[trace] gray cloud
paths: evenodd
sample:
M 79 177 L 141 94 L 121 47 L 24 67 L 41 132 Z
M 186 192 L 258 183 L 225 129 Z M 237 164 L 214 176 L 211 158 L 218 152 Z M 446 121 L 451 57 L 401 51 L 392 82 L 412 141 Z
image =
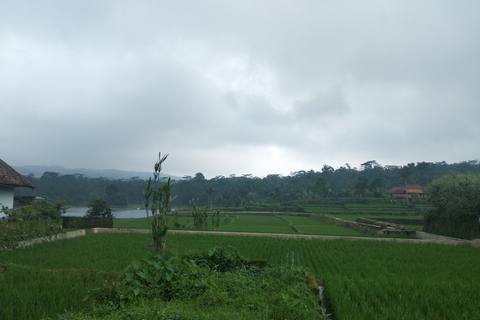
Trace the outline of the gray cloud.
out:
M 169 2 L 165 1 L 46 1 L 0 1 L 0 157 L 12 165 L 61 165 L 73 167 L 150 170 L 159 150 L 171 155 L 164 171 L 179 175 L 202 173 L 208 176 L 250 173 L 262 176 L 272 173 L 288 174 L 297 170 L 320 169 L 325 162 L 337 168 L 347 162 L 355 166 L 373 158 L 383 164 L 402 164 L 419 161 L 441 161 L 454 162 L 478 158 L 480 61 L 480 22 L 476 16 L 480 6 L 475 0 L 455 3 L 448 1 L 334 1 L 246 1 L 242 2 L 206 1 Z

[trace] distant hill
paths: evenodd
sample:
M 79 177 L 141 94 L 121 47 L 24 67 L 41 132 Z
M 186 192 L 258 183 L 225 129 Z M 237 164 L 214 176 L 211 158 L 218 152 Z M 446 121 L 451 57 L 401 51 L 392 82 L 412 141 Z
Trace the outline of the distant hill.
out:
M 137 177 L 141 179 L 146 180 L 151 177 L 153 178 L 153 172 L 126 171 L 111 169 L 98 170 L 92 169 L 78 168 L 76 169 L 66 168 L 62 166 L 35 166 L 12 166 L 16 171 L 25 176 L 32 174 L 37 178 L 40 178 L 44 172 L 53 172 L 58 173 L 62 175 L 71 174 L 81 174 L 86 176 L 90 178 L 99 178 L 101 177 L 109 179 L 129 179 L 133 177 Z M 166 174 L 161 174 L 162 177 L 170 177 L 174 180 L 179 180 L 183 178 L 179 177 Z

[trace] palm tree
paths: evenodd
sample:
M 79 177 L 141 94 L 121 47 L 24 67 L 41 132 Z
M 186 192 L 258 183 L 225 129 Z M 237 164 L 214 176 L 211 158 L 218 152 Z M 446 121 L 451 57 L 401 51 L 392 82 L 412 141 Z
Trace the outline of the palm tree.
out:
M 407 202 L 407 204 L 409 203 L 408 192 L 408 180 L 414 180 L 414 172 L 412 167 L 410 166 L 403 166 L 397 173 L 398 176 L 404 180 L 405 184 L 405 190 Z
M 326 164 L 324 164 L 322 168 L 322 175 L 324 176 L 326 187 L 328 188 L 330 187 L 331 177 L 331 176 L 334 172 L 335 171 L 334 168 Z

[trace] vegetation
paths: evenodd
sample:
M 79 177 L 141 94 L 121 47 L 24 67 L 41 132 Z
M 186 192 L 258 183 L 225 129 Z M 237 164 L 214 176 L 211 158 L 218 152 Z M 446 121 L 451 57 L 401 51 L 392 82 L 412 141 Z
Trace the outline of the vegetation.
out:
M 12 249 L 16 247 L 19 241 L 42 237 L 57 234 L 62 232 L 62 220 L 57 220 L 43 219 L 45 220 L 21 221 L 4 223 L 0 223 L 0 251 Z
M 148 205 L 150 202 L 150 195 L 152 198 L 151 206 L 152 218 L 152 224 L 151 228 L 152 232 L 152 237 L 154 250 L 163 255 L 163 253 L 166 248 L 166 238 L 169 225 L 169 218 L 167 215 L 171 213 L 171 205 L 173 200 L 171 194 L 173 183 L 169 177 L 167 182 L 159 184 L 159 178 L 163 162 L 168 158 L 168 153 L 162 157 L 159 152 L 159 158 L 154 167 L 154 188 L 151 187 L 151 179 L 147 181 L 146 192 L 142 187 L 142 192 L 145 198 L 145 203 L 147 214 L 147 221 L 149 225 L 148 209 Z M 175 222 L 177 223 L 178 218 L 176 217 Z
M 427 244 L 412 244 L 366 241 L 281 239 L 236 236 L 192 235 L 182 235 L 170 234 L 168 251 L 171 255 L 180 257 L 193 256 L 200 257 L 205 250 L 222 243 L 222 247 L 234 246 L 240 255 L 253 259 L 267 259 L 271 265 L 288 267 L 300 266 L 311 271 L 322 280 L 328 305 L 336 319 L 480 319 L 480 289 L 477 284 L 480 280 L 480 275 L 476 271 L 480 261 L 479 249 L 467 246 L 450 246 Z M 42 244 L 23 249 L 0 253 L 0 287 L 9 289 L 0 291 L 2 319 L 39 319 L 45 316 L 57 319 L 57 315 L 76 317 L 80 311 L 88 311 L 89 301 L 83 301 L 88 291 L 111 282 L 108 275 L 117 275 L 136 259 L 141 260 L 136 264 L 143 265 L 142 259 L 153 260 L 148 256 L 153 252 L 149 245 L 149 234 L 89 234 L 84 237 Z M 188 309 L 181 301 L 157 302 L 145 300 L 134 302 L 125 311 L 123 318 L 152 318 L 167 319 L 176 318 L 195 319 L 228 318 L 228 308 L 219 308 L 219 313 L 207 313 L 200 305 L 206 302 L 208 312 L 213 309 L 221 296 L 209 295 L 193 300 Z M 249 278 L 237 280 L 233 274 L 230 280 L 232 292 L 237 292 L 247 299 Z M 236 319 L 251 319 L 248 304 L 259 306 L 263 299 L 246 300 L 242 314 L 233 314 Z M 178 269 L 189 268 L 177 259 Z M 66 254 L 73 248 L 76 254 Z M 20 272 L 29 269 L 33 274 Z M 106 313 L 106 319 L 115 319 Z M 214 279 L 206 277 L 205 282 Z
M 50 235 L 57 234 L 62 232 L 62 223 L 61 216 L 65 211 L 64 201 L 58 201 L 54 204 L 44 200 L 32 202 L 32 205 L 18 207 L 6 211 L 9 223 L 0 222 L 0 251 L 14 248 L 19 241 Z
M 218 176 L 208 180 L 199 172 L 193 176 L 186 176 L 181 180 L 176 181 L 171 191 L 177 206 L 189 207 L 189 203 L 192 198 L 196 199 L 197 206 L 220 207 L 243 207 L 248 210 L 258 211 L 264 205 L 276 205 L 275 211 L 281 211 L 282 205 L 291 204 L 287 211 L 313 204 L 340 204 L 357 202 L 362 203 L 386 203 L 390 201 L 385 192 L 389 188 L 414 182 L 422 186 L 426 186 L 435 179 L 455 171 L 459 173 L 480 174 L 480 161 L 474 160 L 451 164 L 443 162 L 432 163 L 426 162 L 411 163 L 406 166 L 410 172 L 406 172 L 401 166 L 384 166 L 373 160 L 362 163 L 361 168 L 353 168 L 347 164 L 335 169 L 325 164 L 320 171 L 298 171 L 286 176 L 272 174 L 262 178 L 249 175 L 224 177 Z M 41 177 L 27 176 L 28 180 L 36 186 L 35 190 L 21 189 L 16 191 L 18 195 L 39 195 L 52 202 L 63 198 L 69 206 L 86 206 L 91 199 L 105 198 L 110 206 L 141 205 L 146 201 L 141 191 L 147 182 L 137 177 L 121 180 L 113 180 L 102 178 L 89 178 L 80 174 L 61 175 L 54 172 L 45 172 Z M 167 180 L 159 177 L 160 183 Z
M 206 206 L 198 207 L 194 199 L 192 199 L 190 203 L 192 207 L 192 216 L 195 230 L 196 229 L 201 229 L 205 228 L 205 230 L 208 226 L 208 210 Z
M 471 239 L 480 237 L 480 175 L 476 175 L 458 174 L 454 174 L 442 177 L 434 181 L 429 185 L 430 195 L 429 200 L 433 207 L 426 213 L 424 230 L 428 232 L 466 239 Z
M 0 306 L 0 319 L 41 319 L 47 316 L 55 317 L 58 314 L 64 314 L 66 310 L 73 311 L 80 311 L 85 307 L 85 303 L 81 301 L 88 293 L 92 289 L 103 284 L 106 279 L 114 278 L 114 275 L 88 270 L 47 270 L 39 268 L 35 266 L 22 266 L 4 262 L 0 267 L 0 299 L 2 302 Z
M 343 214 L 345 219 L 373 215 L 386 217 L 417 216 L 428 206 L 419 199 L 411 198 L 411 203 L 401 204 L 387 198 L 384 192 L 389 186 L 405 184 L 414 180 L 423 185 L 439 177 L 438 173 L 452 169 L 451 165 L 420 163 L 399 167 L 383 167 L 373 160 L 363 164 L 360 170 L 347 165 L 336 170 L 325 164 L 320 172 L 297 172 L 287 177 L 272 174 L 262 179 L 249 176 L 207 179 L 200 173 L 175 183 L 159 178 L 162 163 L 167 159 L 159 154 L 153 180 L 137 185 L 138 179 L 127 181 L 103 181 L 77 176 L 67 177 L 45 172 L 41 179 L 49 180 L 45 185 L 55 199 L 61 194 L 53 185 L 70 180 L 71 184 L 63 186 L 70 192 L 82 184 L 75 186 L 76 182 L 96 182 L 104 187 L 77 198 L 65 192 L 67 200 L 90 201 L 89 216 L 113 217 L 109 205 L 144 202 L 147 215 L 144 219 L 115 220 L 115 226 L 133 224 L 150 228 L 149 208 L 152 215 L 153 250 L 148 244 L 149 234 L 88 234 L 84 237 L 42 244 L 27 248 L 0 253 L 0 288 L 0 319 L 39 319 L 43 318 L 78 319 L 154 318 L 165 319 L 209 319 L 213 318 L 238 319 L 311 319 L 320 316 L 311 297 L 305 275 L 308 269 L 322 280 L 329 309 L 336 319 L 480 319 L 480 289 L 477 284 L 480 278 L 476 271 L 480 260 L 479 249 L 474 247 L 363 241 L 268 238 L 203 234 L 170 234 L 166 248 L 167 229 L 201 229 L 208 230 L 315 234 L 334 234 L 355 231 L 338 227 L 330 215 Z M 433 207 L 425 217 L 426 225 L 439 233 L 471 238 L 479 234 L 477 219 L 480 213 L 480 178 L 470 173 L 480 171 L 480 162 L 476 160 L 455 165 L 459 174 L 439 178 L 430 185 L 430 202 Z M 168 217 L 173 214 L 171 203 L 176 197 L 181 205 L 186 205 L 193 197 L 192 216 L 180 216 L 176 209 L 173 226 Z M 221 214 L 219 209 L 233 208 L 270 213 L 262 215 Z M 52 205 L 47 202 L 26 210 L 26 215 L 41 211 L 47 218 L 52 212 Z M 257 268 L 241 257 L 267 261 L 274 268 Z M 209 227 L 207 206 L 216 207 Z M 132 198 L 124 184 L 138 187 Z M 236 251 L 229 252 L 215 247 L 219 242 L 223 248 L 236 247 Z M 108 200 L 91 196 L 100 190 Z M 277 214 L 282 211 L 298 212 L 294 215 Z M 58 214 L 64 204 L 55 207 Z
M 268 215 L 223 215 L 220 220 L 224 221 L 216 229 L 214 225 L 210 225 L 202 230 L 209 231 L 232 232 L 280 233 L 285 234 L 327 235 L 365 237 L 366 235 L 350 229 L 337 226 L 338 222 L 328 219 L 326 221 L 321 219 L 322 216 L 290 216 Z M 133 218 L 131 219 L 114 219 L 114 227 L 126 229 L 147 229 L 147 222 L 145 218 Z M 175 228 L 170 221 L 170 229 L 173 230 L 177 229 L 182 230 L 198 230 L 190 217 L 180 217 L 181 228 Z
M 90 219 L 113 219 L 112 209 L 108 206 L 107 202 L 103 199 L 94 199 L 96 200 L 91 200 L 88 205 L 88 209 L 85 215 L 85 218 Z
M 59 200 L 54 204 L 44 200 L 35 201 L 30 205 L 22 206 L 12 209 L 5 211 L 8 218 L 14 221 L 17 220 L 28 220 L 51 219 L 58 219 L 66 212 L 65 201 Z
M 214 311 L 217 315 L 220 310 L 231 319 L 234 315 L 243 318 L 247 315 L 249 319 L 285 319 L 289 318 L 302 319 L 319 319 L 318 303 L 309 285 L 306 270 L 300 267 L 259 268 L 256 264 L 242 258 L 236 251 L 213 247 L 205 254 L 193 254 L 181 256 L 168 254 L 133 262 L 122 274 L 117 281 L 105 285 L 92 291 L 89 301 L 94 305 L 92 317 L 111 315 L 118 317 L 131 313 L 130 306 L 149 300 L 155 303 L 161 302 L 178 303 L 181 307 L 169 311 L 172 315 L 198 317 L 197 312 L 188 311 L 190 304 L 201 307 L 203 314 L 208 315 Z M 155 313 L 148 306 L 142 316 L 152 317 Z

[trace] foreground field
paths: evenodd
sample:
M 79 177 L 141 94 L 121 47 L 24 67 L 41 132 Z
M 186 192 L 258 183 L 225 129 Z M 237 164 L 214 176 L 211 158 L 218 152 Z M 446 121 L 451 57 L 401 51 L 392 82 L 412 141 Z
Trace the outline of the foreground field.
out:
M 480 249 L 467 246 L 448 246 L 429 244 L 412 244 L 362 241 L 285 239 L 232 236 L 194 235 L 180 235 L 170 234 L 167 241 L 168 250 L 178 253 L 197 252 L 216 246 L 232 246 L 238 249 L 240 254 L 248 258 L 267 259 L 273 264 L 302 265 L 314 272 L 323 282 L 328 301 L 336 319 L 480 319 L 480 275 L 477 271 L 480 264 Z M 84 237 L 37 245 L 24 249 L 1 253 L 0 262 L 6 268 L 0 269 L 0 287 L 9 290 L 0 290 L 1 310 L 0 319 L 37 319 L 45 315 L 51 316 L 82 308 L 82 301 L 86 290 L 99 285 L 103 280 L 102 272 L 119 272 L 135 259 L 147 256 L 151 253 L 148 234 L 88 234 Z M 42 309 L 44 304 L 52 305 L 50 310 Z M 57 295 L 64 297 L 53 304 Z

